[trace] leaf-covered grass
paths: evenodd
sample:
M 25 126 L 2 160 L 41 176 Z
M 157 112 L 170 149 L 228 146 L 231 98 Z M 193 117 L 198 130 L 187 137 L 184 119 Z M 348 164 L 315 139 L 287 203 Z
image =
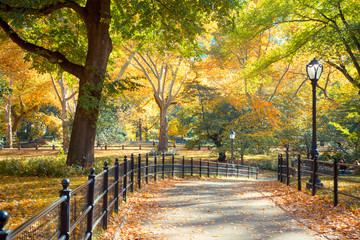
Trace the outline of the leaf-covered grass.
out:
M 61 183 L 62 178 L 46 177 L 21 177 L 0 175 L 0 209 L 8 211 L 10 218 L 6 228 L 11 229 L 17 226 L 28 219 L 53 202 L 59 197 L 59 192 L 62 188 Z M 85 182 L 87 178 L 85 176 L 69 177 L 71 183 L 70 187 L 73 189 L 80 185 L 81 183 Z
M 340 176 L 341 179 L 338 180 L 338 202 L 343 205 L 350 209 L 360 209 L 360 200 L 356 198 L 342 194 L 340 192 L 351 195 L 355 196 L 360 197 L 360 183 L 352 182 L 344 180 L 349 179 L 360 182 L 360 175 L 353 175 L 351 176 Z M 323 184 L 323 187 L 328 189 L 317 189 L 316 194 L 322 197 L 326 202 L 327 200 L 330 204 L 334 204 L 334 182 L 332 177 L 328 176 L 320 176 L 319 178 Z M 310 177 L 308 176 L 303 176 L 301 185 L 303 190 L 308 191 L 310 194 L 311 189 L 306 189 L 306 181 L 309 181 Z M 297 177 L 290 179 L 290 184 L 293 188 L 297 189 Z
M 257 189 L 262 192 L 265 196 L 269 198 L 295 218 L 303 225 L 315 231 L 324 237 L 331 237 L 331 239 L 359 239 L 360 233 L 360 226 L 359 209 L 349 209 L 344 203 L 340 203 L 337 207 L 333 207 L 327 198 L 318 195 L 313 197 L 306 191 L 297 191 L 297 189 L 293 187 L 289 187 L 276 181 L 272 181 L 270 182 L 260 182 L 257 185 Z

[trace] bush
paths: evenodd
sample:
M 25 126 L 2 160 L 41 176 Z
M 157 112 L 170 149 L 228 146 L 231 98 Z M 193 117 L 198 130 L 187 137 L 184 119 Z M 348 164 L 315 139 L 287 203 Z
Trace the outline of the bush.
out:
M 84 174 L 89 171 L 85 171 L 79 166 L 73 166 L 71 167 L 66 165 L 66 161 L 64 157 L 38 157 L 40 158 L 18 159 L 4 160 L 0 161 L 0 174 L 4 175 L 21 176 L 35 176 L 58 177 L 67 177 L 75 175 Z
M 269 170 L 277 171 L 277 165 L 274 160 L 269 160 L 267 161 L 260 161 L 256 162 L 256 164 L 260 169 Z
M 171 148 L 171 150 L 169 147 L 168 151 L 167 151 L 163 153 L 164 152 L 160 152 L 157 150 L 151 150 L 148 154 L 150 155 L 148 156 L 153 156 L 157 155 L 158 156 L 164 154 L 166 155 L 164 156 L 168 156 L 177 155 L 177 152 L 175 148 Z

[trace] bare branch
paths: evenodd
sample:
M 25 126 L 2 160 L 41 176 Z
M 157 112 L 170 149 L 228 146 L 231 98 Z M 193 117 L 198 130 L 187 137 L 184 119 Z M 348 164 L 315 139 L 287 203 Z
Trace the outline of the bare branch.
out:
M 54 79 L 52 75 L 53 74 L 50 74 L 51 80 L 53 84 L 54 90 L 55 88 L 55 92 L 57 96 L 60 101 L 61 102 L 62 102 L 62 98 L 61 97 L 58 89 Z
M 134 59 L 141 68 L 143 73 L 144 73 L 146 77 L 149 81 L 151 85 L 153 88 L 155 94 L 153 95 L 158 95 L 158 92 L 154 83 L 144 67 L 136 57 L 134 57 Z
M 72 91 L 72 94 L 70 96 L 65 98 L 65 100 L 66 102 L 73 98 L 77 93 L 76 91 Z
M 305 79 L 303 82 L 302 82 L 296 91 L 294 95 L 295 97 L 297 95 L 301 88 L 308 79 L 307 75 Z
M 286 68 L 284 72 L 278 82 L 278 84 L 277 84 L 273 93 L 269 100 L 270 101 L 272 100 L 275 95 L 280 84 L 283 78 L 284 78 L 290 67 L 291 63 L 289 63 Z
M 129 65 L 130 65 L 131 61 L 134 57 L 136 53 L 133 51 L 132 51 L 126 62 L 122 67 L 119 73 L 115 79 L 116 80 L 120 80 L 122 76 L 126 70 Z

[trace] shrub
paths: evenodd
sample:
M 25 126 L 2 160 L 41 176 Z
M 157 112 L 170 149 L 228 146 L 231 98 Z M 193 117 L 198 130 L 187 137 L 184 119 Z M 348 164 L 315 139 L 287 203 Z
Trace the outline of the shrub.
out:
M 171 150 L 169 147 L 168 151 L 167 151 L 163 153 L 164 152 L 160 152 L 157 150 L 151 150 L 148 154 L 149 156 L 153 156 L 157 155 L 158 156 L 164 154 L 166 155 L 164 156 L 168 156 L 177 155 L 177 152 L 175 148 L 171 148 Z
M 270 160 L 266 161 L 259 161 L 255 164 L 261 169 L 267 170 L 271 170 L 276 171 L 277 169 L 277 165 L 274 160 Z
M 36 158 L 20 159 L 16 159 L 4 160 L 0 161 L 0 174 L 6 175 L 21 176 L 35 176 L 58 177 L 67 177 L 75 175 L 83 174 L 87 171 L 78 166 L 73 166 L 71 167 L 66 165 L 66 161 L 64 157 L 40 157 Z

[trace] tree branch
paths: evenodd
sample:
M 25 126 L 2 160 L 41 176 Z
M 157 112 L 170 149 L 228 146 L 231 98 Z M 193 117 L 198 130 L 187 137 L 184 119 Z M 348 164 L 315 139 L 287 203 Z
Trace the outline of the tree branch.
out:
M 75 64 L 69 61 L 63 54 L 58 51 L 54 52 L 37 45 L 31 43 L 27 41 L 22 38 L 11 28 L 7 22 L 5 22 L 0 16 L 0 26 L 10 38 L 16 44 L 23 49 L 28 51 L 39 55 L 45 58 L 51 62 L 57 64 L 64 70 L 74 75 L 79 78 L 80 78 L 84 67 L 80 65 Z
M 286 68 L 284 72 L 279 80 L 277 85 L 276 86 L 274 91 L 269 100 L 270 101 L 272 100 L 275 95 L 280 84 L 283 79 L 288 71 L 290 67 L 291 63 L 289 63 Z
M 351 83 L 355 86 L 360 90 L 360 84 L 350 75 L 345 67 L 346 66 L 340 65 L 338 65 L 330 61 L 325 61 L 326 63 L 340 71 L 348 80 Z
M 60 9 L 67 8 L 73 9 L 76 13 L 78 13 L 80 17 L 84 20 L 86 15 L 86 13 L 85 9 L 75 2 L 70 0 L 68 0 L 64 2 L 59 2 L 52 4 L 49 5 L 39 9 L 32 8 L 18 7 L 12 7 L 9 5 L 4 3 L 0 3 L 0 6 L 1 12 L 27 12 L 30 14 L 35 14 L 41 16 L 45 16 L 50 14 L 55 11 Z

